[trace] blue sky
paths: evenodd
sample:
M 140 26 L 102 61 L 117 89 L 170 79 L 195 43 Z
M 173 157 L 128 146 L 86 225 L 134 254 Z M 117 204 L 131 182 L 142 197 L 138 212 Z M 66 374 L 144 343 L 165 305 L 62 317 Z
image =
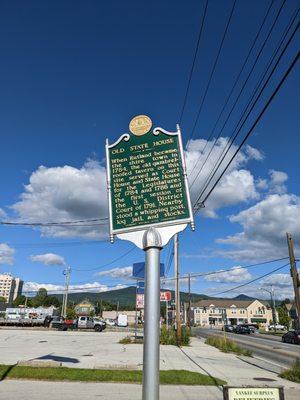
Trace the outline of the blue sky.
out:
M 50 2 L 27 1 L 11 1 L 1 3 L 0 24 L 1 67 L 0 83 L 1 91 L 0 103 L 1 169 L 0 220 L 53 221 L 86 219 L 106 216 L 104 142 L 107 136 L 111 142 L 128 130 L 129 119 L 138 114 L 148 114 L 155 125 L 173 131 L 178 123 L 205 1 L 141 2 L 56 1 Z M 299 113 L 297 109 L 299 86 L 299 71 L 298 66 L 291 74 L 258 125 L 243 151 L 212 196 L 205 210 L 197 216 L 195 233 L 188 229 L 180 236 L 181 273 L 211 271 L 287 256 L 284 232 L 292 231 L 297 248 L 300 239 L 299 146 Z M 61 259 L 33 258 L 50 253 L 60 256 L 73 267 L 72 284 L 104 285 L 102 289 L 131 283 L 127 276 L 132 263 L 143 259 L 143 252 L 135 249 L 122 259 L 106 267 L 104 265 L 128 251 L 132 244 L 120 241 L 110 244 L 104 227 L 45 230 L 0 226 L 0 271 L 12 273 L 31 283 L 26 287 L 35 288 L 42 284 L 62 285 L 62 265 L 50 265 Z M 204 160 L 203 148 L 270 3 L 266 0 L 247 2 L 238 0 L 217 66 L 193 138 L 187 149 L 186 155 L 189 172 L 198 159 Z M 232 1 L 210 0 L 194 73 L 181 127 L 185 143 L 187 143 L 232 5 Z M 272 34 L 237 107 L 234 111 L 210 160 L 212 164 L 223 147 L 281 35 L 297 6 L 297 0 L 287 0 Z M 198 279 L 192 282 L 193 291 L 213 294 L 247 281 L 286 263 L 279 262 L 249 270 L 234 270 L 213 281 Z M 287 267 L 269 279 L 241 290 L 254 295 L 260 285 L 273 283 L 281 296 L 290 295 L 291 288 Z M 270 92 L 296 53 L 295 40 L 283 59 L 266 95 Z M 261 44 L 282 2 L 274 1 L 265 27 L 259 40 Z M 209 170 L 208 166 L 190 191 L 194 197 Z M 255 57 L 257 49 L 242 75 L 244 79 Z M 162 252 L 162 260 L 166 258 L 167 249 Z M 250 117 L 248 127 L 258 112 Z

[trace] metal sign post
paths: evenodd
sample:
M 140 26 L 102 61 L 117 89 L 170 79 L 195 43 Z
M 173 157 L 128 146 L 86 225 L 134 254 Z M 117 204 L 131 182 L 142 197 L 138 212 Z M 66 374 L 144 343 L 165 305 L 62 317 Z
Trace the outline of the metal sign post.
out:
M 159 372 L 160 306 L 160 251 L 175 234 L 184 230 L 189 223 L 194 231 L 194 223 L 191 200 L 188 188 L 188 182 L 181 133 L 178 124 L 176 132 L 169 132 L 159 127 L 152 129 L 152 120 L 143 114 L 132 119 L 129 128 L 132 134 L 124 134 L 113 144 L 106 143 L 107 175 L 107 188 L 108 192 L 110 239 L 113 244 L 116 236 L 120 239 L 130 241 L 145 252 L 146 257 L 145 280 L 144 350 L 143 373 L 143 400 L 159 400 Z M 142 294 L 136 294 L 137 307 L 142 308 Z M 164 296 L 164 301 L 170 300 Z
M 143 400 L 155 400 L 159 399 L 159 356 L 160 334 L 159 324 L 160 314 L 160 251 L 162 248 L 162 242 L 159 232 L 154 228 L 149 228 L 145 233 L 143 239 L 144 250 L 146 255 L 145 293 L 144 335 L 143 354 Z

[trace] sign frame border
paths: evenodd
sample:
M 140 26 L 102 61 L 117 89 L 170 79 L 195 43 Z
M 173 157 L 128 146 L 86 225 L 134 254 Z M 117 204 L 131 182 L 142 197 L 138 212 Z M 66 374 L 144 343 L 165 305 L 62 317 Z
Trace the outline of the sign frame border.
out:
M 279 399 L 281 400 L 285 400 L 284 391 L 284 387 L 282 386 L 272 386 L 266 387 L 254 385 L 235 386 L 229 386 L 225 385 L 227 386 L 223 386 L 223 400 L 230 400 L 229 397 L 229 390 L 230 388 L 235 389 L 245 389 L 249 388 L 266 389 L 268 388 L 273 389 L 278 389 L 279 393 Z
M 191 201 L 187 173 L 181 132 L 179 124 L 175 124 L 177 129 L 175 132 L 170 132 L 160 127 L 153 128 L 152 134 L 157 136 L 159 133 L 163 133 L 169 136 L 178 136 L 179 153 L 180 152 L 183 175 L 184 186 L 186 194 L 189 217 L 187 218 L 161 222 L 150 224 L 134 226 L 126 228 L 118 229 L 113 228 L 112 200 L 111 187 L 111 179 L 110 156 L 109 149 L 113 148 L 123 140 L 128 141 L 130 140 L 130 134 L 126 133 L 121 135 L 114 143 L 110 144 L 106 138 L 105 152 L 106 150 L 106 168 L 107 190 L 108 195 L 109 217 L 109 234 L 111 243 L 114 243 L 115 235 L 133 232 L 144 231 L 151 227 L 159 228 L 160 227 L 176 226 L 180 225 L 189 224 L 194 232 L 195 227 L 192 204 Z

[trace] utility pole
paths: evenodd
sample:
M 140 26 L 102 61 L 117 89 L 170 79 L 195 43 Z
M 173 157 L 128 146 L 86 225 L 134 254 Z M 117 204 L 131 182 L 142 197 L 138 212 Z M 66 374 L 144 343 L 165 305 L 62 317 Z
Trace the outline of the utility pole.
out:
M 287 233 L 287 241 L 289 253 L 290 265 L 290 272 L 293 282 L 294 291 L 295 297 L 296 318 L 295 329 L 299 329 L 300 327 L 300 285 L 299 276 L 296 265 L 296 260 L 294 254 L 294 248 L 292 235 L 289 233 Z
M 191 326 L 191 275 L 192 274 L 188 273 L 188 313 L 187 324 L 190 329 Z
M 63 318 L 66 318 L 67 314 L 68 295 L 69 285 L 70 280 L 71 268 L 68 266 L 63 272 L 63 273 L 65 276 L 65 288 L 63 300 L 62 309 L 62 314 Z
M 174 259 L 175 281 L 175 297 L 176 319 L 176 331 L 177 343 L 181 345 L 181 327 L 180 306 L 180 296 L 179 275 L 179 243 L 178 234 L 175 234 L 174 239 Z
M 273 285 L 271 285 L 271 290 L 266 289 L 264 288 L 260 288 L 260 289 L 265 291 L 269 293 L 270 295 L 270 300 L 272 312 L 272 318 L 275 331 L 276 332 L 277 317 L 276 312 L 275 297 Z

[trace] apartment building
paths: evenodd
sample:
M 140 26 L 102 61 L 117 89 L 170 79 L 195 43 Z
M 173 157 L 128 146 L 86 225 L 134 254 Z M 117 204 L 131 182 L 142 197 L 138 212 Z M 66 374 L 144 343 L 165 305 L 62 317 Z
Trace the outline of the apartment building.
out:
M 9 273 L 5 273 L 0 275 L 0 296 L 5 298 L 6 302 L 9 303 L 16 299 L 17 296 L 21 294 L 23 285 L 23 281 L 19 278 L 15 278 Z
M 193 309 L 194 313 L 194 322 L 196 325 L 207 326 L 213 325 L 217 326 L 221 326 L 225 324 L 236 325 L 246 323 L 258 323 L 264 326 L 269 324 L 272 320 L 272 310 L 270 306 L 267 302 L 258 300 L 249 300 L 215 299 L 212 300 L 208 299 L 200 301 L 194 305 Z

